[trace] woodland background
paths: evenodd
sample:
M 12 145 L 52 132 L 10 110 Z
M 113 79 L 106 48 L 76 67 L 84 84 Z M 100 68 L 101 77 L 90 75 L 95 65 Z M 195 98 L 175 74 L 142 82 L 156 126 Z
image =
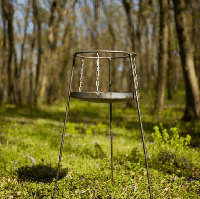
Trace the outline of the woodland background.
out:
M 186 94 L 185 103 L 185 111 L 183 114 L 183 120 L 189 121 L 192 119 L 198 119 L 200 111 L 199 92 L 200 64 L 200 2 L 196 0 L 113 0 L 106 1 L 102 0 L 8 0 L 1 0 L 0 13 L 0 104 L 11 103 L 16 104 L 19 108 L 26 104 L 30 104 L 35 107 L 44 102 L 51 104 L 67 97 L 68 85 L 72 63 L 73 53 L 79 51 L 103 49 L 132 51 L 137 53 L 136 63 L 139 80 L 139 88 L 145 90 L 147 96 L 152 97 L 153 91 L 156 91 L 155 100 L 154 114 L 163 114 L 164 98 L 172 99 L 177 92 L 178 85 L 185 85 L 180 88 L 185 89 Z M 115 68 L 112 72 L 115 87 L 113 89 L 119 88 L 124 91 L 130 91 L 132 82 L 127 67 L 115 63 Z M 93 78 L 92 67 L 85 65 L 88 79 Z M 90 86 L 90 80 L 85 86 L 86 91 Z M 132 106 L 132 104 L 127 104 L 127 106 Z

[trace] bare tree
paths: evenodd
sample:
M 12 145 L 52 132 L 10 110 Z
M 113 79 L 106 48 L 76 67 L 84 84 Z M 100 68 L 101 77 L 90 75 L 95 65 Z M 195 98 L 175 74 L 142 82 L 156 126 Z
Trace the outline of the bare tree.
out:
M 147 81 L 146 81 L 150 75 L 149 73 L 150 71 L 149 55 L 148 46 L 148 26 L 147 19 L 149 18 L 151 11 L 152 0 L 140 0 L 138 18 L 137 27 L 137 31 L 136 36 L 137 34 L 136 46 L 138 55 L 137 58 L 137 64 L 139 65 L 140 69 L 140 85 L 142 88 L 145 87 L 145 83 L 147 86 Z M 142 42 L 141 44 L 142 38 L 144 38 L 145 42 L 145 53 L 142 53 Z M 148 59 L 144 59 L 144 57 L 146 58 Z
M 34 105 L 37 106 L 39 102 L 39 97 L 41 86 L 39 81 L 41 68 L 41 64 L 42 48 L 42 23 L 40 15 L 40 11 L 39 2 L 37 0 L 33 0 L 32 3 L 33 10 L 34 16 L 34 22 L 37 26 L 37 58 L 36 71 L 35 86 L 34 101 Z
M 106 15 L 108 26 L 108 30 L 110 34 L 112 39 L 111 42 L 111 49 L 114 50 L 115 50 L 116 44 L 116 35 L 113 25 L 113 19 L 112 21 L 113 16 L 111 15 L 110 17 L 107 9 L 107 8 L 103 0 L 102 2 L 104 11 Z M 112 67 L 111 72 L 112 70 L 112 91 L 116 91 L 116 84 L 117 69 L 116 65 L 115 60 L 113 60 Z
M 1 54 L 2 62 L 1 74 L 0 75 L 1 75 L 0 80 L 0 104 L 6 102 L 7 99 L 6 98 L 7 89 L 6 86 L 6 69 L 5 71 L 6 67 L 6 63 L 7 64 L 6 60 L 7 56 L 6 57 L 7 53 L 7 43 L 6 26 L 7 22 L 5 18 L 4 14 L 2 14 L 3 24 L 3 42 L 2 49 L 3 53 Z
M 197 79 L 195 72 L 194 59 L 194 44 L 192 38 L 192 26 L 191 3 L 193 3 L 189 0 L 173 0 L 174 4 L 174 11 L 177 31 L 180 49 L 180 53 L 182 65 L 183 72 L 185 80 L 186 100 L 186 106 L 184 115 L 182 119 L 186 121 L 189 121 L 193 119 L 197 119 L 199 118 L 200 108 L 199 89 Z
M 158 114 L 162 114 L 164 103 L 165 88 L 166 82 L 166 75 L 168 59 L 168 1 L 164 0 L 159 0 L 160 6 L 160 35 L 159 42 L 160 44 L 159 49 L 158 68 L 158 77 L 157 90 L 157 94 L 155 104 L 155 109 L 154 113 L 160 115 Z
M 132 8 L 132 1 L 128 0 L 124 0 L 122 1 L 123 5 L 124 9 L 125 9 L 127 21 L 128 27 L 128 31 L 129 37 L 131 41 L 131 51 L 136 52 L 136 50 L 137 48 L 135 44 L 138 43 L 135 38 L 136 33 L 135 29 L 133 25 L 131 12 Z M 128 91 L 131 92 L 133 87 L 133 84 L 131 78 L 128 78 Z M 131 106 L 132 108 L 134 103 L 132 101 L 128 101 L 126 106 L 131 108 Z M 137 61 L 141 60 L 139 59 L 137 59 Z M 138 61 L 137 63 L 138 65 Z M 130 77 L 129 75 L 128 77 Z
M 172 73 L 173 65 L 172 61 L 173 59 L 172 50 L 172 46 L 171 35 L 172 37 L 171 30 L 171 26 L 169 21 L 169 27 L 168 25 L 169 31 L 168 46 L 168 61 L 167 76 L 167 87 L 168 99 L 172 99 Z
M 199 15 L 200 11 L 200 2 L 197 0 L 196 0 L 192 3 L 192 7 L 193 23 L 193 33 L 194 49 L 195 47 L 194 54 L 194 58 L 195 70 L 198 82 L 200 79 L 200 53 L 199 55 L 200 47 L 200 27 L 199 29 L 200 17 Z
M 8 99 L 11 103 L 15 102 L 14 84 L 14 80 L 12 76 L 12 72 L 11 67 L 14 50 L 14 33 L 13 20 L 14 10 L 12 2 L 8 0 L 1 0 L 1 4 L 3 15 L 5 18 L 7 22 L 7 26 L 9 50 L 8 54 L 7 69 L 7 79 L 8 95 Z

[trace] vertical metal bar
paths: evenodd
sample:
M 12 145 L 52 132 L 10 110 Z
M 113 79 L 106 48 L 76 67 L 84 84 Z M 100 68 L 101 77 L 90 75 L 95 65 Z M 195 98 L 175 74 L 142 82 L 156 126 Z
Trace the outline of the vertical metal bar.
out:
M 135 90 L 136 100 L 137 107 L 138 111 L 138 114 L 140 126 L 142 139 L 143 143 L 143 147 L 145 159 L 147 174 L 148 183 L 148 187 L 149 191 L 150 199 L 154 199 L 153 198 L 151 187 L 150 177 L 149 170 L 148 162 L 147 158 L 147 154 L 145 145 L 145 141 L 144 137 L 143 128 L 141 116 L 140 109 L 139 100 L 137 86 L 137 82 L 135 82 L 133 67 L 133 65 L 132 54 L 128 54 L 130 55 L 130 59 L 131 65 L 133 82 Z
M 113 140 L 112 125 L 112 103 L 110 103 L 110 130 L 111 146 L 111 178 L 112 182 L 114 182 L 113 171 Z M 109 59 L 109 92 L 111 92 L 111 60 L 109 57 L 108 61 Z
M 60 169 L 60 165 L 62 156 L 64 141 L 65 132 L 66 130 L 66 126 L 68 115 L 69 106 L 70 98 L 71 89 L 73 77 L 73 73 L 75 65 L 75 60 L 76 54 L 74 54 L 73 57 L 73 65 L 71 70 L 70 85 L 69 84 L 68 98 L 67 103 L 65 116 L 63 130 L 61 141 L 61 144 L 59 158 L 58 167 L 57 171 L 55 184 L 53 196 L 53 199 L 55 199 L 56 192 L 58 181 L 59 173 Z

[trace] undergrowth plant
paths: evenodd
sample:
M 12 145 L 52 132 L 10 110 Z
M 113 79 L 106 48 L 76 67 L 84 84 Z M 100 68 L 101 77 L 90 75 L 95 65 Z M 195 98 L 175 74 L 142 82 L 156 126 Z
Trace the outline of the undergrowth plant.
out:
M 152 133 L 152 137 L 155 143 L 156 149 L 159 151 L 163 151 L 170 150 L 174 152 L 181 152 L 184 150 L 182 149 L 188 148 L 188 144 L 189 145 L 191 140 L 191 136 L 189 135 L 188 134 L 185 138 L 179 136 L 179 131 L 177 127 L 174 127 L 170 129 L 170 131 L 172 135 L 170 137 L 170 135 L 167 131 L 167 129 L 163 129 L 161 132 L 158 126 L 154 126 L 154 133 Z
M 186 152 L 190 143 L 191 139 L 191 135 L 188 135 L 184 138 L 179 135 L 179 129 L 176 127 L 170 128 L 170 132 L 168 133 L 167 129 L 160 130 L 159 126 L 154 126 L 154 133 L 152 133 L 152 137 L 154 142 L 153 145 L 153 158 L 150 159 L 151 166 L 155 167 L 156 168 L 158 167 L 163 170 L 169 173 L 174 173 L 179 176 L 190 177 L 198 176 L 199 169 L 195 167 L 191 161 L 190 160 L 190 154 Z
M 103 122 L 98 122 L 96 126 L 92 125 L 91 125 L 86 129 L 85 134 L 88 135 L 98 134 L 99 135 L 104 135 L 108 134 L 109 130 L 109 126 L 105 124 L 101 123 Z

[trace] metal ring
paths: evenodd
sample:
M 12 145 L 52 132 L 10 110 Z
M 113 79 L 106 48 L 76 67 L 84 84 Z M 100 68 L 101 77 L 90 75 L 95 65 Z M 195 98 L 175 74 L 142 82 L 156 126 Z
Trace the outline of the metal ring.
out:
M 132 52 L 122 51 L 104 50 L 94 50 L 92 51 L 86 51 L 78 52 L 74 53 L 74 56 L 82 58 L 91 59 L 99 58 L 100 59 L 111 59 L 124 58 L 128 58 L 130 55 L 135 56 L 136 56 L 136 53 Z M 117 56 L 118 55 L 111 57 L 109 56 L 105 57 L 107 56 L 99 56 L 95 57 L 97 56 L 93 57 L 95 56 L 83 55 L 86 54 L 90 54 L 92 53 L 110 53 L 123 54 L 125 55 Z

